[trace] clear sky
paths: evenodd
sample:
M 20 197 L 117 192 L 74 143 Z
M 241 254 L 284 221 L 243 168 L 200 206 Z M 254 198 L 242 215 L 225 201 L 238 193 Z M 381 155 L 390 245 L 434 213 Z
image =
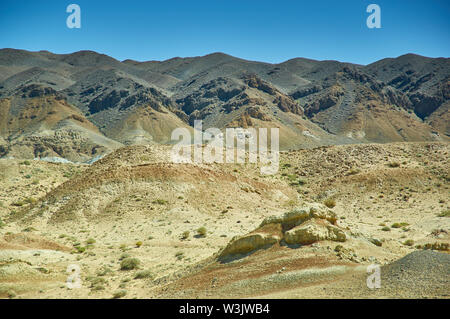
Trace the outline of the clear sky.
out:
M 394 57 L 407 53 L 413 53 L 433 57 L 450 57 L 450 0 L 315 0 L 311 1 L 297 0 L 164 0 L 160 1 L 146 0 L 110 1 L 102 0 L 0 0 L 0 48 L 16 48 L 34 51 L 47 50 L 56 53 L 68 53 L 80 50 L 92 50 L 109 55 L 121 61 L 128 58 L 141 61 L 152 60 L 163 60 L 178 56 L 182 57 L 203 55 L 214 52 L 222 52 L 245 59 L 277 63 L 296 57 L 303 57 L 322 60 L 328 59 L 365 64 L 387 57 Z M 81 29 L 69 29 L 66 25 L 66 7 L 73 2 L 81 7 Z M 381 7 L 381 29 L 369 29 L 366 25 L 366 7 L 373 2 Z

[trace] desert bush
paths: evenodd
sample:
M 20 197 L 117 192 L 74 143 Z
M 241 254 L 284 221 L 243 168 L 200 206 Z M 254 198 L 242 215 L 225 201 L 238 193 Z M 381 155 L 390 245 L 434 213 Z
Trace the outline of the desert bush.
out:
M 415 248 L 429 250 L 427 249 L 442 251 L 448 251 L 449 249 L 449 243 L 440 243 L 436 242 L 434 243 L 428 243 L 422 246 L 423 245 L 417 245 Z
M 392 168 L 395 168 L 400 167 L 400 163 L 395 161 L 393 161 L 389 163 L 388 166 Z
M 329 208 L 334 208 L 336 205 L 336 201 L 334 199 L 330 198 L 328 200 L 327 198 L 324 202 L 325 206 L 327 206 Z
M 90 288 L 92 288 L 95 290 L 101 290 L 105 288 L 104 286 L 107 282 L 106 279 L 105 279 L 101 277 L 89 277 L 85 279 L 91 283 Z
M 411 239 L 406 240 L 404 243 L 403 241 L 403 245 L 408 246 L 412 246 L 414 245 L 414 241 Z
M 378 239 L 374 238 L 370 238 L 369 241 L 375 245 L 380 247 L 382 246 L 382 242 Z
M 135 269 L 139 266 L 140 262 L 139 259 L 135 258 L 126 258 L 122 260 L 120 264 L 120 269 L 123 270 L 131 270 Z
M 14 206 L 20 207 L 23 206 L 25 203 L 23 201 L 18 201 L 11 204 Z
M 184 258 L 184 252 L 183 252 L 180 251 L 176 253 L 175 256 L 178 260 L 182 260 L 180 259 Z
M 121 290 L 119 291 L 118 291 L 113 294 L 113 298 L 116 299 L 118 299 L 126 296 L 127 292 L 126 290 Z
M 153 204 L 164 205 L 168 204 L 168 201 L 167 201 L 163 199 L 157 199 L 152 202 Z
M 207 231 L 205 227 L 201 227 L 197 229 L 197 234 L 202 237 L 205 237 L 207 233 Z
M 393 228 L 400 228 L 410 225 L 407 223 L 403 222 L 401 223 L 395 223 L 390 226 Z
M 182 233 L 181 239 L 184 240 L 188 238 L 189 238 L 190 232 L 188 231 L 186 231 Z
M 355 175 L 361 172 L 362 171 L 358 168 L 351 168 L 348 172 L 347 174 L 350 175 Z
M 143 243 L 142 241 L 137 241 L 135 245 L 136 245 L 137 248 L 141 247 Z
M 151 278 L 152 280 L 153 276 L 153 275 L 151 271 L 149 270 L 141 270 L 143 271 L 138 271 L 135 276 L 134 279 L 142 279 Z
M 387 226 L 384 227 L 380 230 L 386 231 L 390 231 L 390 228 Z
M 91 245 L 92 245 L 97 241 L 95 240 L 96 239 L 90 238 L 86 240 L 86 244 Z
M 86 251 L 86 247 L 79 246 L 75 246 L 75 249 L 77 253 L 84 253 Z
M 450 210 L 445 210 L 443 211 L 439 214 L 436 216 L 441 217 L 450 217 Z
M 131 255 L 127 253 L 123 253 L 120 257 L 119 260 L 122 260 L 130 257 Z
M 98 270 L 96 274 L 98 275 L 96 276 L 105 276 L 110 273 L 112 273 L 112 269 L 108 268 L 110 267 L 104 266 Z

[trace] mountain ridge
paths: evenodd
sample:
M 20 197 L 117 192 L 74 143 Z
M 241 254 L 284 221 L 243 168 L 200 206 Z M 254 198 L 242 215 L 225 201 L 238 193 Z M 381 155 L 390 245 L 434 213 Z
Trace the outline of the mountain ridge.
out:
M 107 55 L 88 50 L 64 54 L 56 54 L 46 51 L 29 51 L 6 48 L 0 50 L 0 112 L 3 118 L 1 122 L 0 156 L 43 157 L 58 156 L 73 160 L 87 159 L 99 155 L 97 150 L 101 148 L 103 153 L 123 145 L 170 142 L 170 132 L 177 127 L 191 128 L 194 120 L 203 120 L 204 128 L 215 127 L 222 129 L 229 127 L 280 127 L 280 145 L 282 149 L 294 149 L 336 144 L 409 141 L 448 141 L 450 134 L 450 58 L 430 58 L 410 53 L 394 58 L 386 58 L 367 65 L 361 65 L 331 60 L 320 61 L 304 58 L 295 58 L 276 64 L 241 59 L 221 52 L 216 52 L 202 56 L 169 59 L 162 61 L 150 61 L 118 60 Z M 45 126 L 46 134 L 62 131 L 68 137 L 74 129 L 93 146 L 80 155 L 73 142 L 64 141 L 64 147 L 56 150 L 35 138 L 25 144 L 22 130 L 17 129 L 27 124 L 27 136 L 41 136 Z M 59 104 L 54 101 L 62 101 L 74 109 L 81 121 L 61 119 L 55 125 L 46 123 L 46 117 L 29 109 Z M 93 133 L 102 135 L 109 147 L 92 140 Z

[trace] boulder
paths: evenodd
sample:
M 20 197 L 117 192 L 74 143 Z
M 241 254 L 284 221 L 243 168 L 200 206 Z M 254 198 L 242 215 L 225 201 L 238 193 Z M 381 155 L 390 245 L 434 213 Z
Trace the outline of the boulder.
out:
M 305 222 L 311 219 L 322 219 L 327 220 L 330 224 L 335 224 L 337 220 L 336 214 L 324 205 L 317 203 L 316 203 L 289 211 L 280 216 L 271 216 L 264 219 L 260 226 L 261 227 L 268 224 L 273 224 L 278 223 L 282 225 L 284 230 L 288 230 Z
M 261 233 L 253 233 L 240 237 L 235 237 L 228 245 L 220 254 L 219 258 L 223 258 L 232 255 L 244 254 L 263 248 L 270 246 L 280 241 L 280 237 L 279 236 Z
M 326 221 L 320 221 L 313 219 L 293 228 L 285 233 L 284 236 L 286 243 L 291 244 L 298 244 L 305 245 L 314 243 L 318 241 L 325 240 L 330 240 L 334 241 L 343 242 L 346 240 L 346 236 L 344 232 L 337 227 L 332 225 Z

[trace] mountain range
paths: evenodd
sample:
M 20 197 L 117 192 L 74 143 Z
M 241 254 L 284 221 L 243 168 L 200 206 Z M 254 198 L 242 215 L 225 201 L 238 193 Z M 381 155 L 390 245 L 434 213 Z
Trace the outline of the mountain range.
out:
M 142 62 L 130 60 L 119 61 L 109 56 L 91 51 L 81 51 L 70 54 L 56 54 L 46 51 L 32 52 L 14 49 L 0 49 L 0 157 L 40 158 L 59 157 L 78 162 L 89 161 L 124 145 L 165 143 L 171 143 L 171 132 L 178 127 L 192 129 L 194 120 L 203 120 L 203 128 L 216 127 L 220 129 L 231 127 L 278 127 L 280 131 L 280 149 L 287 150 L 337 144 L 382 143 L 401 141 L 448 141 L 450 137 L 450 58 L 430 58 L 412 54 L 408 54 L 395 58 L 387 58 L 365 66 L 335 61 L 319 61 L 302 58 L 296 58 L 277 64 L 249 61 L 221 53 L 214 53 L 205 56 Z

